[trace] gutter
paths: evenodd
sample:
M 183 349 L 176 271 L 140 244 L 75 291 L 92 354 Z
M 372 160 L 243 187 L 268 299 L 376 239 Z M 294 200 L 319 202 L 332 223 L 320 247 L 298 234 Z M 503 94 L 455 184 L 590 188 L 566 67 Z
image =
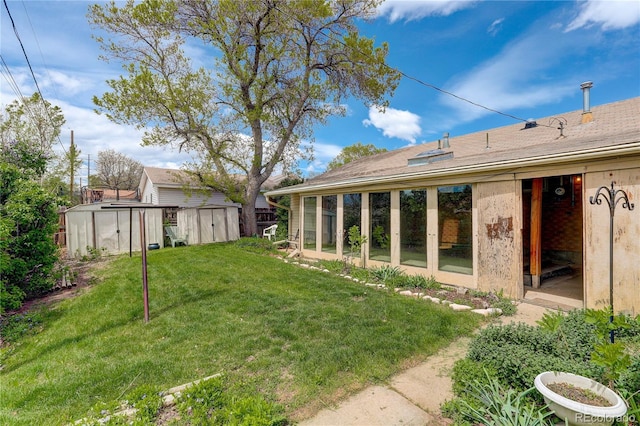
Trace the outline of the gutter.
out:
M 478 172 L 494 171 L 507 168 L 532 166 L 547 164 L 554 160 L 564 162 L 597 158 L 599 159 L 617 156 L 623 154 L 640 154 L 640 142 L 635 142 L 613 151 L 611 146 L 597 148 L 584 151 L 577 151 L 570 155 L 563 153 L 532 157 L 528 159 L 511 160 L 487 163 L 479 165 L 470 165 L 438 170 L 430 172 L 413 172 L 380 177 L 355 178 L 334 183 L 327 183 L 307 186 L 303 188 L 289 187 L 289 190 L 283 189 L 268 192 L 265 196 L 280 195 L 295 193 L 307 193 L 321 190 L 353 186 L 357 184 L 368 184 L 381 182 L 390 183 L 410 179 L 443 177 Z

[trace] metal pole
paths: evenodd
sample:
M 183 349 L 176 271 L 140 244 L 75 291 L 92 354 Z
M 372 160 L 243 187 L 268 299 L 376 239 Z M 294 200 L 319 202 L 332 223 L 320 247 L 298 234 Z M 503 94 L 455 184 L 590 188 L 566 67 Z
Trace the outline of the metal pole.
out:
M 146 247 L 145 222 L 145 213 L 144 209 L 139 211 L 140 217 L 140 237 L 141 241 L 142 263 L 142 274 L 143 288 L 144 310 L 144 319 L 145 323 L 149 322 L 149 310 L 148 291 L 147 270 Z
M 602 186 L 598 188 L 595 195 L 590 197 L 590 204 L 594 204 L 601 205 L 602 201 L 601 198 L 604 198 L 609 207 L 610 217 L 610 242 L 609 246 L 610 262 L 609 276 L 610 288 L 610 323 L 613 323 L 614 318 L 613 295 L 613 252 L 614 230 L 614 220 L 615 208 L 618 202 L 622 201 L 621 207 L 633 210 L 634 204 L 629 202 L 628 196 L 624 190 L 615 190 L 614 187 L 615 182 L 611 181 L 611 187 Z M 610 342 L 614 344 L 614 332 L 613 327 L 610 331 Z
M 614 219 L 615 203 L 610 203 L 610 238 L 609 251 L 610 265 L 609 272 L 610 294 L 610 324 L 613 324 L 614 318 L 613 286 L 613 251 L 614 229 Z M 609 333 L 610 343 L 614 343 L 614 331 L 612 327 Z M 611 196 L 614 197 L 615 193 Z M 612 186 L 613 189 L 613 183 Z

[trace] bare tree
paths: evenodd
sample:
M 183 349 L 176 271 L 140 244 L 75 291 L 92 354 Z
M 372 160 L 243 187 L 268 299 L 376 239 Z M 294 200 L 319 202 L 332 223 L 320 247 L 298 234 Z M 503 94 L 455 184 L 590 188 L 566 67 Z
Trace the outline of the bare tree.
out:
M 115 189 L 132 190 L 137 188 L 143 171 L 143 165 L 139 162 L 113 150 L 110 149 L 105 151 L 99 151 L 96 163 L 96 176 L 99 184 L 110 189 Z

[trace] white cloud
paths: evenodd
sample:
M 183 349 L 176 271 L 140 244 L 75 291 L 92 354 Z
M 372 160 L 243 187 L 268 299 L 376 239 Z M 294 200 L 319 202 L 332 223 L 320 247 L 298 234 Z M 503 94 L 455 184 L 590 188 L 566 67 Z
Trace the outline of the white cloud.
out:
M 603 30 L 609 30 L 622 29 L 637 24 L 640 20 L 640 3 L 636 0 L 620 0 L 614 1 L 588 0 L 580 4 L 580 10 L 578 16 L 567 26 L 566 31 L 572 31 L 583 27 L 587 27 L 593 25 L 601 25 Z
M 66 150 L 69 146 L 71 129 L 74 133 L 74 142 L 81 151 L 81 156 L 85 162 L 89 154 L 93 162 L 97 157 L 98 152 L 112 149 L 142 163 L 145 166 L 177 168 L 184 162 L 191 158 L 186 154 L 180 154 L 175 150 L 170 150 L 159 147 L 141 147 L 142 131 L 130 126 L 119 125 L 110 121 L 106 116 L 97 114 L 90 109 L 77 107 L 58 100 L 51 102 L 61 107 L 66 119 L 60 138 Z M 59 143 L 55 150 L 62 151 Z
M 371 125 L 383 131 L 384 136 L 397 138 L 411 142 L 412 144 L 416 142 L 416 137 L 420 135 L 421 131 L 420 122 L 420 117 L 417 115 L 408 111 L 393 109 L 395 108 L 388 108 L 383 112 L 378 110 L 378 107 L 374 106 L 369 108 L 369 118 L 362 121 L 365 126 Z
M 494 36 L 500 31 L 502 22 L 504 21 L 504 18 L 501 18 L 494 20 L 487 30 L 487 33 L 493 36 Z
M 385 0 L 378 8 L 378 16 L 388 16 L 389 22 L 394 22 L 398 20 L 408 20 L 406 21 L 417 20 L 429 16 L 447 16 L 452 14 L 459 10 L 465 9 L 477 2 L 474 0 Z
M 342 146 L 331 144 L 315 142 L 313 146 L 314 152 L 314 156 L 317 160 L 326 162 L 330 161 L 340 154 Z

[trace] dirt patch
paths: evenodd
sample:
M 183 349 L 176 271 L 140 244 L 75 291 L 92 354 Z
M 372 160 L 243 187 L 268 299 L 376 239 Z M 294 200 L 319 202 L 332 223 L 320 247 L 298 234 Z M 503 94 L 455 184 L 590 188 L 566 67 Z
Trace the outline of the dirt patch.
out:
M 46 294 L 36 298 L 30 299 L 25 301 L 20 309 L 7 312 L 7 315 L 20 314 L 26 313 L 30 310 L 40 306 L 46 306 L 58 301 L 72 298 L 86 291 L 95 281 L 94 271 L 98 269 L 103 268 L 109 263 L 110 259 L 105 257 L 88 262 L 86 261 L 82 262 L 74 259 L 65 259 L 61 260 L 61 266 L 68 270 L 67 277 L 64 282 L 60 279 L 54 287 Z
M 612 402 L 601 396 L 596 394 L 591 390 L 574 386 L 568 383 L 551 383 L 546 385 L 548 389 L 549 389 L 557 394 L 576 402 L 593 406 L 604 407 L 608 407 L 612 406 Z
M 453 303 L 470 306 L 476 309 L 485 309 L 490 307 L 500 299 L 493 293 L 479 295 L 465 289 L 444 287 L 440 289 L 410 289 L 418 298 L 418 295 L 435 297 L 441 300 L 446 300 Z

